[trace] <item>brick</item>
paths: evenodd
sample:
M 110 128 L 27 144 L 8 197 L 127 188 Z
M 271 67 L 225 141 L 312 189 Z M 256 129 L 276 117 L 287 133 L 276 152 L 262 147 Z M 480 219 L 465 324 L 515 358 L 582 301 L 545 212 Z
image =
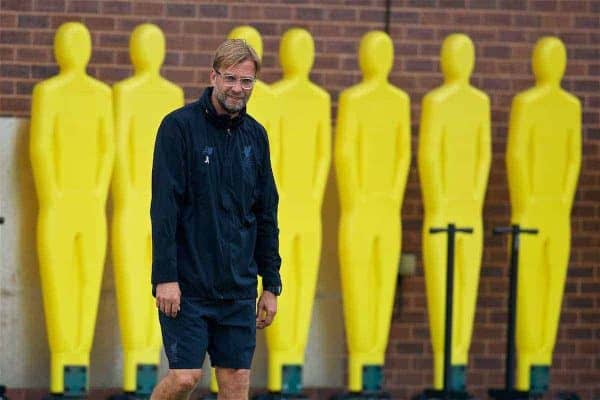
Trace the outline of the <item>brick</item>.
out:
M 539 27 L 541 24 L 541 17 L 537 15 L 525 14 L 526 15 L 520 14 L 516 14 L 512 16 L 512 26 L 519 27 Z
M 49 28 L 49 17 L 42 15 L 18 15 L 18 27 L 23 28 Z
M 112 83 L 128 78 L 131 74 L 131 68 L 115 67 L 103 67 L 98 68 L 97 79 L 98 79 L 107 83 Z
M 203 21 L 196 20 L 192 21 L 183 21 L 183 33 L 188 34 L 215 34 L 215 22 L 209 21 Z
M 165 15 L 166 10 L 165 4 L 160 3 L 144 2 L 140 2 L 136 0 L 133 4 L 133 14 L 143 16 L 141 15 L 148 16 L 160 16 Z
M 35 11 L 64 12 L 66 11 L 66 0 L 36 0 L 34 7 Z
M 164 68 L 164 76 L 168 79 L 175 82 L 194 82 L 194 69 L 183 69 L 177 68 L 179 69 Z M 208 74 L 205 75 L 208 76 Z
M 90 64 L 110 64 L 114 63 L 115 57 L 115 51 L 111 50 L 107 50 L 93 49 Z M 130 62 L 129 53 L 125 51 L 126 57 L 123 63 L 127 64 Z
M 409 0 L 409 6 L 414 7 L 437 7 L 437 1 L 435 0 Z
M 584 17 L 575 17 L 575 27 L 577 28 L 598 29 L 600 26 L 600 17 L 596 16 L 588 16 Z
M 5 30 L 0 32 L 0 44 L 8 44 L 12 45 L 23 44 L 31 44 L 31 35 L 29 32 L 20 30 Z
M 491 14 L 484 14 L 483 17 L 483 23 L 487 25 L 493 25 L 508 26 L 511 24 L 511 20 L 512 18 L 511 14 L 489 13 Z
M 511 54 L 511 48 L 508 46 L 495 46 L 491 45 L 493 46 L 488 46 L 484 47 L 483 52 L 483 57 L 498 58 L 504 59 L 506 58 L 510 58 Z
M 521 42 L 525 41 L 525 32 L 524 32 L 520 30 L 511 30 L 509 31 L 503 30 L 499 32 L 499 39 L 503 42 Z
M 206 53 L 183 53 L 183 60 L 181 65 L 194 67 L 201 66 L 208 66 L 212 64 L 213 55 Z
M 418 24 L 420 21 L 420 13 L 415 12 L 403 11 L 392 11 L 390 16 L 391 22 L 397 23 Z
M 26 47 L 22 48 L 18 48 L 16 58 L 18 61 L 25 62 L 52 62 L 53 59 L 49 50 L 48 49 L 31 47 Z
M 395 348 L 395 349 L 398 353 L 405 354 L 421 354 L 423 351 L 423 347 L 422 343 L 416 342 L 407 342 L 405 343 L 398 343 Z
M 127 48 L 129 41 L 129 35 L 123 34 L 105 33 L 100 34 L 100 43 L 99 41 L 100 46 L 113 47 L 122 47 Z
M 451 16 L 448 12 L 440 11 L 430 12 L 423 12 L 421 16 L 421 22 L 425 25 L 442 25 L 446 23 L 451 17 Z
M 323 20 L 325 14 L 323 9 L 314 7 L 314 8 L 300 7 L 296 9 L 296 18 L 300 20 L 306 20 L 310 21 Z
M 369 10 L 361 10 L 359 14 L 359 20 L 363 22 L 383 22 L 385 19 L 385 12 L 383 11 L 377 10 L 373 10 L 367 9 Z
M 53 30 L 57 30 L 62 24 L 70 22 L 83 22 L 83 16 L 70 15 L 64 14 L 55 14 L 50 16 L 50 26 Z M 55 32 L 52 32 L 53 36 Z
M 0 13 L 0 26 L 2 29 L 11 28 L 16 28 L 17 26 L 17 15 L 15 14 L 2 13 L 1 15 Z
M 407 31 L 407 38 L 417 40 L 433 40 L 434 36 L 434 31 L 433 29 L 423 28 L 409 28 Z
M 126 15 L 131 13 L 132 9 L 132 3 L 128 1 L 103 1 L 101 5 L 102 14 L 107 14 Z
M 588 92 L 597 93 L 600 89 L 600 81 L 596 80 L 577 80 L 579 81 L 575 81 L 574 87 L 574 91 L 575 90 L 579 92 Z
M 18 115 L 23 110 L 29 110 L 31 107 L 30 99 L 27 97 L 11 97 L 9 98 L 5 97 L 0 99 L 0 110 L 2 115 Z M 7 114 L 11 112 L 14 112 L 14 114 Z
M 494 9 L 498 8 L 498 4 L 497 0 L 478 0 L 476 1 L 471 1 L 470 4 L 470 8 L 475 9 Z
M 100 6 L 98 1 L 86 0 L 69 0 L 67 4 L 67 12 L 72 13 L 93 13 L 95 14 L 99 12 Z
M 31 0 L 1 0 L 0 4 L 0 8 L 3 12 L 10 11 L 29 11 L 32 9 L 33 1 Z
M 176 4 L 170 3 L 172 4 L 167 4 L 166 9 L 166 13 L 167 17 L 175 17 L 194 18 L 196 15 L 196 6 L 193 4 L 180 4 L 174 3 Z
M 530 1 L 530 6 L 532 10 L 539 11 L 556 11 L 558 7 L 558 5 L 557 1 L 551 0 L 537 0 L 533 1 Z
M 482 23 L 482 19 L 481 15 L 468 12 L 463 12 L 465 13 L 457 13 L 453 14 L 453 19 L 456 24 L 473 25 L 479 25 Z
M 33 38 L 32 42 L 34 46 L 35 45 L 52 46 L 53 42 L 54 34 L 53 32 L 34 32 L 33 34 Z
M 178 19 L 162 18 L 158 18 L 156 19 L 152 19 L 151 22 L 157 25 L 163 32 L 167 36 L 174 34 L 180 34 L 182 31 L 182 23 L 184 22 Z
M 227 18 L 228 14 L 228 7 L 224 5 L 199 5 L 199 16 L 203 17 L 212 18 Z
M 439 0 L 439 7 L 450 8 L 465 8 L 466 4 L 465 0 Z
M 357 17 L 357 13 L 355 9 L 344 8 L 342 9 L 335 9 L 329 10 L 328 19 L 332 21 L 356 21 Z
M 514 10 L 526 10 L 528 5 L 526 1 L 520 0 L 499 0 L 499 8 L 509 10 L 507 9 Z
M 31 95 L 33 91 L 33 88 L 36 82 L 34 81 L 18 81 L 16 85 L 16 94 L 19 95 Z
M 437 70 L 437 66 L 435 62 L 430 60 L 426 60 L 420 59 L 419 60 L 411 59 L 413 60 L 407 59 L 404 64 L 407 71 L 429 72 L 433 72 Z
M 48 78 L 57 74 L 59 70 L 58 66 L 54 65 L 31 65 L 31 78 L 38 79 L 44 79 Z
M 5 95 L 13 95 L 15 92 L 15 87 L 14 82 L 10 81 L 0 80 L 0 94 Z
M 284 6 L 264 6 L 263 11 L 265 18 L 278 20 L 291 19 L 292 15 L 292 8 Z
M 259 31 L 261 35 L 268 35 L 279 36 L 283 33 L 280 24 L 276 23 L 264 22 L 256 22 L 253 26 Z
M 241 19 L 249 19 L 254 20 L 262 18 L 262 9 L 258 7 L 240 6 L 231 6 L 230 13 L 232 18 Z
M 83 20 L 88 29 L 96 31 L 113 31 L 115 27 L 115 19 L 108 17 L 87 17 Z

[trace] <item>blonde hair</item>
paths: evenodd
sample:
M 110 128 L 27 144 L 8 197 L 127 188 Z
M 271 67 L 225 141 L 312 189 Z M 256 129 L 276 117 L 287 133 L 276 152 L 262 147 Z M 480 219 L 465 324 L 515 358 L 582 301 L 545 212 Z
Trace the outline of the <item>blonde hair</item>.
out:
M 218 71 L 221 68 L 229 68 L 247 60 L 251 60 L 255 66 L 256 73 L 258 73 L 261 65 L 259 57 L 253 48 L 243 39 L 226 39 L 216 50 L 212 66 L 214 70 Z

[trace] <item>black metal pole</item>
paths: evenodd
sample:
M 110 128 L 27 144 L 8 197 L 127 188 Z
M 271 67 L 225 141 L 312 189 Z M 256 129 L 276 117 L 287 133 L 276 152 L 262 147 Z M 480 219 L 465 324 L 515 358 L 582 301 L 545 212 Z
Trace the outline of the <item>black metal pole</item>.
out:
M 509 283 L 510 286 L 509 291 L 508 308 L 509 318 L 507 326 L 507 335 L 505 377 L 506 390 L 511 390 L 514 388 L 515 374 L 514 368 L 515 364 L 515 337 L 516 315 L 516 300 L 518 284 L 518 271 L 519 249 L 520 242 L 519 237 L 519 226 L 512 224 L 511 251 L 510 272 Z
M 500 227 L 492 229 L 494 234 L 511 234 L 511 255 L 510 259 L 508 309 L 508 318 L 506 330 L 506 349 L 505 372 L 505 385 L 504 389 L 490 389 L 488 393 L 495 399 L 521 399 L 530 394 L 515 390 L 515 363 L 516 355 L 515 336 L 517 313 L 517 303 L 519 264 L 520 234 L 538 234 L 538 229 L 522 229 L 518 224 L 514 224 L 509 227 Z
M 444 348 L 444 384 L 445 398 L 447 398 L 451 382 L 451 357 L 452 353 L 453 303 L 454 263 L 454 245 L 456 228 L 454 224 L 449 224 L 447 232 L 447 257 L 446 286 L 445 323 Z
M 384 30 L 389 36 L 390 27 L 391 7 L 391 0 L 387 0 L 385 6 L 385 15 Z

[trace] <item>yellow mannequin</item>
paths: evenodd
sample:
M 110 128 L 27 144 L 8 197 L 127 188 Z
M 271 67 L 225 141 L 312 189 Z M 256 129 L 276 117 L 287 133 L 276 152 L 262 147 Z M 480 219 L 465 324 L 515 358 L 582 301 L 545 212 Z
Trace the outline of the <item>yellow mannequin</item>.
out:
M 112 244 L 119 317 L 124 355 L 124 378 L 123 389 L 127 392 L 136 392 L 139 384 L 137 372 L 138 366 L 155 366 L 159 363 L 161 342 L 156 304 L 151 294 L 150 280 L 151 270 L 151 231 L 149 213 L 150 208 L 152 159 L 155 136 L 161 120 L 169 112 L 183 105 L 184 101 L 183 90 L 162 78 L 158 73 L 165 56 L 165 41 L 163 33 L 155 25 L 142 24 L 133 31 L 130 41 L 130 54 L 134 69 L 134 76 L 117 83 L 113 87 L 115 124 L 116 154 L 113 186 L 114 216 L 112 227 Z
M 70 366 L 89 366 L 89 354 L 92 344 L 105 255 L 107 237 L 105 207 L 114 154 L 111 88 L 87 75 L 85 69 L 91 55 L 91 41 L 89 31 L 81 23 L 64 23 L 57 31 L 54 44 L 55 54 L 60 70 L 58 75 L 37 84 L 33 93 L 30 152 L 40 207 L 38 221 L 37 238 L 43 296 L 51 358 L 51 393 L 63 393 L 64 383 L 72 378 L 71 373 L 63 368 Z M 68 393 L 77 389 L 69 388 Z
M 278 188 L 280 196 L 279 214 L 280 232 L 280 250 L 283 262 L 281 270 L 283 292 L 279 299 L 277 316 L 266 332 L 267 345 L 269 354 L 268 390 L 273 391 L 282 391 L 282 366 L 302 367 L 309 329 L 317 278 L 321 246 L 321 207 L 331 158 L 331 136 L 330 95 L 309 81 L 309 73 L 314 60 L 314 44 L 311 36 L 306 30 L 294 28 L 289 30 L 283 35 L 280 47 L 280 59 L 284 77 L 272 86 L 281 108 L 280 137 L 280 160 L 274 172 L 278 179 Z M 294 375 L 293 381 L 302 377 Z
M 272 167 L 277 182 L 277 170 L 279 150 L 279 121 L 280 117 L 279 108 L 274 94 L 271 88 L 258 78 L 255 82 L 251 97 L 247 105 L 247 112 L 265 127 L 268 135 Z M 250 26 L 239 26 L 231 31 L 228 35 L 228 39 L 243 39 L 254 49 L 260 59 L 262 59 L 263 51 L 262 39 L 259 32 L 254 28 Z M 214 369 L 212 368 L 210 388 L 213 393 L 218 392 L 218 387 Z M 262 292 L 261 281 L 259 278 L 258 292 Z
M 349 359 L 349 391 L 356 392 L 363 390 L 363 367 L 376 366 L 380 369 L 383 364 L 393 305 L 401 240 L 400 212 L 410 160 L 410 106 L 407 94 L 388 83 L 387 78 L 393 62 L 393 44 L 388 35 L 377 30 L 366 34 L 361 41 L 359 55 L 363 79 L 361 83 L 342 92 L 339 102 L 335 154 L 337 178 L 341 202 L 341 220 L 339 236 L 340 262 Z
M 536 80 L 535 87 L 518 94 L 512 104 L 506 160 L 508 173 L 512 213 L 512 222 L 526 228 L 538 228 L 539 232 L 537 236 L 522 235 L 519 264 L 516 337 L 517 361 L 516 390 L 529 390 L 531 385 L 540 389 L 548 380 L 548 369 L 552 360 L 569 257 L 570 243 L 570 214 L 575 193 L 581 160 L 581 107 L 578 99 L 560 88 L 560 84 L 566 64 L 566 52 L 561 40 L 547 36 L 537 43 L 533 55 L 533 68 Z
M 434 360 L 434 389 L 443 389 L 443 372 L 446 260 L 446 235 L 430 235 L 429 229 L 433 227 L 444 227 L 451 222 L 460 227 L 473 227 L 472 235 L 458 235 L 456 239 L 454 275 L 452 365 L 452 390 L 464 390 L 464 373 L 461 369 L 467 365 L 477 293 L 482 250 L 483 229 L 481 213 L 487 184 L 491 156 L 490 133 L 490 105 L 488 95 L 469 85 L 469 79 L 474 63 L 474 48 L 470 39 L 464 34 L 452 34 L 444 40 L 441 53 L 441 64 L 445 80 L 444 84 L 428 93 L 423 100 L 420 132 L 418 164 L 424 202 L 425 216 L 423 227 L 423 252 L 430 326 Z
M 258 78 L 255 82 L 251 97 L 247 105 L 247 112 L 265 127 L 268 135 L 270 148 L 272 166 L 276 181 L 278 180 L 277 169 L 279 158 L 279 126 L 280 114 L 279 105 L 275 95 L 270 87 Z M 262 39 L 258 31 L 254 28 L 250 26 L 241 26 L 232 30 L 227 37 L 230 39 L 244 39 L 256 52 L 258 56 L 262 59 L 263 51 Z

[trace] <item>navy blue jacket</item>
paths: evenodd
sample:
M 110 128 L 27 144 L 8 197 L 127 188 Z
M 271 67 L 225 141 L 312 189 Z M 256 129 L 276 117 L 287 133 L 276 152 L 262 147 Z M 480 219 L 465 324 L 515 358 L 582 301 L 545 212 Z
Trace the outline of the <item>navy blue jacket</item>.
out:
M 236 118 L 217 114 L 210 100 L 213 88 L 207 88 L 199 100 L 172 112 L 163 119 L 157 134 L 153 159 L 151 212 L 153 247 L 152 280 L 154 292 L 157 283 L 178 281 L 183 296 L 204 299 L 245 299 L 256 298 L 257 274 L 262 276 L 264 286 L 281 286 L 279 271 L 281 261 L 278 248 L 278 229 L 277 218 L 278 196 L 271 167 L 268 140 L 265 129 L 243 110 Z

